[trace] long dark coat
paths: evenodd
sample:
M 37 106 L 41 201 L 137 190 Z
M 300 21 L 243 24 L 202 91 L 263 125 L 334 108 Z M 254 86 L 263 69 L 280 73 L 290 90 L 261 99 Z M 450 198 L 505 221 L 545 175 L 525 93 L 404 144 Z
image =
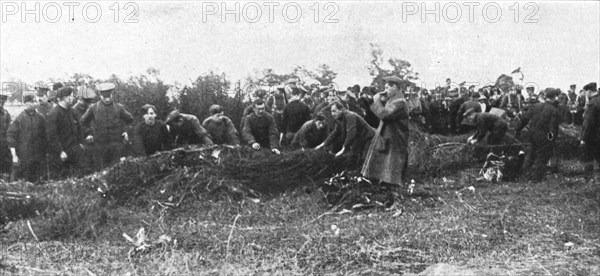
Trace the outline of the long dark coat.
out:
M 46 120 L 41 114 L 34 110 L 28 110 L 26 109 L 19 114 L 12 123 L 8 130 L 7 137 L 9 146 L 15 148 L 17 156 L 21 162 L 26 163 L 45 161 L 48 144 L 47 142 L 46 125 Z
M 382 103 L 377 93 L 370 108 L 381 121 L 375 135 L 371 143 L 364 163 L 361 171 L 362 175 L 368 178 L 374 178 L 389 183 L 402 185 L 408 161 L 408 149 L 409 127 L 408 105 L 402 97 L 388 100 L 388 102 Z

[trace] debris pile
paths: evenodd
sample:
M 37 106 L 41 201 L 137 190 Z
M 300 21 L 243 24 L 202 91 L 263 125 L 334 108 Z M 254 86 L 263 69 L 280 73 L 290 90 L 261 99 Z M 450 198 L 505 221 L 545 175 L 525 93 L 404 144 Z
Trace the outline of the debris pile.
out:
M 131 204 L 138 205 L 154 201 L 169 205 L 171 204 L 179 206 L 186 198 L 196 198 L 203 196 L 219 197 L 223 195 L 235 200 L 247 197 L 258 197 L 262 195 L 272 195 L 309 184 L 344 170 L 348 164 L 348 159 L 336 158 L 331 154 L 324 151 L 313 150 L 295 151 L 279 155 L 272 154 L 268 151 L 255 151 L 251 149 L 227 146 L 214 146 L 205 148 L 195 147 L 178 149 L 171 151 L 158 153 L 146 158 L 128 158 L 110 168 L 98 180 L 101 184 L 98 189 L 108 198 L 116 201 L 120 204 Z

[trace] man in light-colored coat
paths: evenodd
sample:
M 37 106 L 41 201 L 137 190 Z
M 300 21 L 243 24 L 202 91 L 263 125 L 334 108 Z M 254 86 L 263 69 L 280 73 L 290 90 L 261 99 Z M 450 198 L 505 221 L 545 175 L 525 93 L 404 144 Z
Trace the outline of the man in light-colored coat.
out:
M 404 180 L 408 162 L 409 117 L 408 114 L 408 106 L 403 94 L 403 92 L 408 84 L 407 82 L 397 77 L 389 77 L 384 79 L 386 82 L 385 87 L 385 91 L 375 95 L 371 109 L 380 120 L 379 126 L 376 132 L 376 136 L 372 140 L 361 173 L 364 177 L 377 179 L 388 184 L 401 185 Z

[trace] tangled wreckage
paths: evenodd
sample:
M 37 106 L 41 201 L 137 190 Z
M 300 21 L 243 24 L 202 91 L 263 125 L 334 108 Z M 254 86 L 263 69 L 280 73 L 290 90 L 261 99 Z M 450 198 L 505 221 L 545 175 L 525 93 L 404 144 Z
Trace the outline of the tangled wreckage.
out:
M 224 198 L 236 201 L 244 199 L 258 200 L 266 199 L 290 190 L 304 189 L 308 192 L 318 189 L 322 191 L 328 204 L 337 209 L 361 209 L 373 207 L 389 207 L 395 199 L 389 195 L 389 190 L 361 177 L 354 171 L 349 171 L 350 161 L 342 156 L 337 158 L 328 152 L 310 149 L 287 152 L 277 155 L 247 148 L 222 145 L 202 148 L 198 147 L 180 148 L 155 154 L 147 157 L 126 158 L 106 170 L 78 179 L 71 179 L 73 189 L 89 189 L 97 191 L 98 204 L 115 204 L 121 206 L 145 206 L 150 203 L 173 208 L 184 207 L 187 203 L 208 198 L 218 200 Z M 409 178 L 422 180 L 448 175 L 464 169 L 476 169 L 481 180 L 495 181 L 516 179 L 523 162 L 523 152 L 528 152 L 528 146 L 507 134 L 502 144 L 494 152 L 502 154 L 490 155 L 484 154 L 490 150 L 484 146 L 475 146 L 465 143 L 467 136 L 449 136 L 431 135 L 412 129 L 410 135 Z M 0 187 L 0 223 L 34 216 L 48 207 L 48 203 L 37 195 L 31 185 L 20 183 L 3 183 Z M 560 158 L 573 158 L 578 152 L 578 130 L 571 127 L 562 127 L 554 154 Z M 405 183 L 407 191 L 415 188 L 413 184 Z

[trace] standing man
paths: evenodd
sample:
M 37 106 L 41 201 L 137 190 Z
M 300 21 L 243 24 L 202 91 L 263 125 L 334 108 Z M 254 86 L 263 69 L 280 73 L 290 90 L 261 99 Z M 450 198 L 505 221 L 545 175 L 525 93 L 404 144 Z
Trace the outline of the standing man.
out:
M 49 143 L 49 166 L 52 178 L 78 175 L 80 172 L 80 163 L 83 146 L 83 139 L 80 125 L 71 108 L 73 101 L 73 97 L 74 89 L 70 87 L 62 87 L 57 92 L 58 103 L 50 112 L 46 117 L 47 125 L 47 131 Z
M 3 92 L 0 95 L 0 174 L 10 174 L 12 166 L 12 156 L 10 151 L 8 142 L 7 137 L 7 133 L 9 126 L 10 128 L 11 117 L 7 110 L 3 108 L 5 104 L 8 99 L 8 95 Z
M 285 107 L 288 103 L 288 99 L 286 93 L 286 88 L 291 90 L 290 85 L 286 86 L 278 86 L 274 92 L 268 97 L 266 104 L 267 108 L 266 111 L 270 113 L 274 117 L 276 128 L 282 131 L 281 135 L 283 135 L 282 120 L 283 116 L 283 112 Z M 242 130 L 244 125 L 242 121 Z M 292 86 L 295 87 L 295 82 Z M 259 98 L 264 100 L 261 96 Z M 251 112 L 245 114 L 251 114 Z
M 269 149 L 276 154 L 280 154 L 280 150 L 278 148 L 278 140 L 277 133 L 278 133 L 273 116 L 265 111 L 265 104 L 263 100 L 257 99 L 254 103 L 254 112 L 248 115 L 244 121 L 244 126 L 242 130 L 242 135 L 245 141 L 255 150 L 259 150 L 262 148 Z
M 26 107 L 15 119 L 8 130 L 7 138 L 13 157 L 13 163 L 19 164 L 19 168 L 16 174 L 17 178 L 23 178 L 31 182 L 37 182 L 46 175 L 46 148 L 48 148 L 45 118 L 36 109 L 37 105 L 33 95 L 26 95 L 23 100 Z
M 237 130 L 229 117 L 225 116 L 222 107 L 219 105 L 212 105 L 209 109 L 211 116 L 205 119 L 202 125 L 205 128 L 212 138 L 213 142 L 216 144 L 223 144 L 239 146 L 240 142 L 239 135 Z
M 81 123 L 81 119 L 89 107 L 91 105 L 96 102 L 97 98 L 96 92 L 91 88 L 86 87 L 81 90 L 79 94 L 79 98 L 77 103 L 73 106 L 72 111 L 80 126 L 80 130 L 82 134 L 90 133 L 89 129 L 83 127 Z M 86 144 L 84 148 L 80 157 L 80 168 L 84 170 L 84 174 L 92 171 L 94 166 L 94 155 L 95 153 L 90 144 Z
M 595 83 L 590 83 L 583 87 L 589 100 L 588 106 L 584 114 L 584 118 L 581 136 L 581 144 L 584 148 L 584 152 L 583 161 L 586 162 L 586 171 L 593 172 L 594 160 L 600 167 L 600 97 L 597 91 L 597 84 Z
M 97 89 L 100 93 L 100 101 L 90 106 L 81 119 L 82 126 L 85 128 L 91 128 L 85 139 L 86 143 L 93 143 L 95 163 L 95 168 L 100 169 L 120 159 L 123 155 L 125 144 L 129 142 L 128 130 L 133 121 L 133 116 L 127 111 L 123 105 L 113 101 L 113 94 L 116 88 L 115 84 L 111 83 L 102 83 L 97 86 Z
M 79 94 L 79 98 L 77 103 L 73 106 L 73 113 L 74 113 L 77 120 L 79 121 L 85 113 L 91 104 L 93 104 L 97 98 L 96 93 L 92 88 L 88 88 L 86 87 L 81 90 Z
M 285 107 L 283 111 L 282 123 L 282 127 L 281 132 L 284 133 L 284 141 L 282 144 L 290 145 L 296 133 L 302 126 L 305 122 L 311 119 L 310 108 L 305 104 L 301 102 L 302 93 L 300 89 L 296 88 L 292 88 L 292 96 L 290 101 Z
M 381 121 L 375 135 L 370 145 L 361 173 L 364 177 L 377 179 L 385 183 L 394 185 L 397 189 L 404 183 L 408 162 L 409 117 L 408 112 L 408 105 L 404 97 L 403 91 L 410 83 L 397 77 L 393 76 L 385 78 L 385 92 L 377 93 L 374 97 L 374 102 L 371 106 L 372 110 Z
M 556 99 L 559 93 L 557 89 L 551 88 L 545 89 L 545 101 L 534 105 L 524 114 L 519 125 L 516 129 L 516 137 L 520 137 L 520 132 L 525 126 L 529 124 L 528 140 L 532 146 L 530 155 L 526 167 L 531 167 L 531 172 L 530 179 L 537 182 L 542 180 L 547 169 L 546 165 L 552 156 L 555 142 L 558 135 L 560 119 L 560 115 L 556 105 Z

